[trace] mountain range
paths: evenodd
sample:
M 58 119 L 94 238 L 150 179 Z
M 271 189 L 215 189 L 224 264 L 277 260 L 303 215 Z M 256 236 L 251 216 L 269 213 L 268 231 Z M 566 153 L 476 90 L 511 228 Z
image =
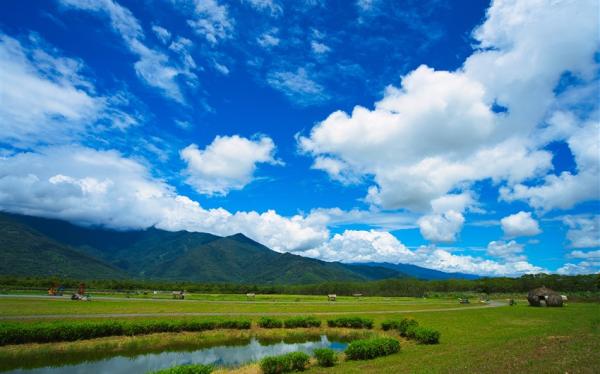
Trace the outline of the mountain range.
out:
M 38 276 L 53 276 L 89 279 L 121 279 L 125 278 L 179 280 L 202 282 L 222 282 L 268 284 L 296 284 L 335 281 L 365 281 L 391 278 L 414 277 L 425 279 L 468 278 L 475 276 L 445 273 L 412 265 L 383 263 L 351 264 L 328 262 L 287 253 L 279 253 L 241 234 L 223 237 L 205 233 L 182 231 L 173 232 L 152 228 L 144 230 L 120 231 L 96 227 L 83 227 L 60 220 L 4 213 L 0 213 L 0 246 L 4 258 L 0 265 L 0 275 Z

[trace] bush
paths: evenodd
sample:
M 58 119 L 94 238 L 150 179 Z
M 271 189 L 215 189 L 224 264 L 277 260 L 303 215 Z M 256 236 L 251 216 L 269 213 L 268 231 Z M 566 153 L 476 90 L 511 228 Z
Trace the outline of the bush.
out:
M 300 352 L 294 352 L 283 355 L 277 356 L 271 356 L 263 358 L 260 362 L 260 367 L 263 373 L 268 374 L 275 374 L 286 373 L 296 371 L 304 371 L 310 359 L 310 358 L 306 353 Z
M 150 374 L 209 374 L 213 371 L 213 367 L 208 365 L 194 364 L 190 364 L 184 365 L 176 366 L 171 368 L 155 371 Z
M 360 317 L 341 317 L 336 319 L 328 320 L 327 323 L 329 327 L 337 327 L 358 328 L 364 328 L 371 329 L 373 326 L 373 321 L 374 320 Z
M 374 338 L 370 339 L 356 340 L 350 343 L 345 351 L 346 355 L 349 360 L 365 360 L 388 355 L 399 352 L 400 348 L 400 344 L 396 339 L 390 338 Z
M 420 344 L 438 344 L 440 336 L 441 335 L 439 331 L 433 329 L 422 327 L 418 327 L 413 329 L 414 335 L 414 339 Z
M 262 328 L 279 328 L 283 327 L 283 324 L 281 320 L 276 319 L 268 317 L 261 317 L 258 322 L 258 325 Z
M 289 328 L 294 328 L 305 327 L 303 328 L 312 327 L 321 327 L 321 321 L 314 317 L 294 317 L 284 321 L 284 327 Z
M 385 331 L 397 329 L 399 328 L 400 322 L 396 320 L 386 320 L 381 323 L 381 328 Z
M 249 320 L 225 320 L 217 322 L 213 321 L 183 320 L 157 321 L 141 321 L 100 321 L 78 322 L 52 322 L 30 323 L 0 323 L 0 345 L 34 343 L 41 343 L 90 339 L 109 336 L 136 335 L 164 332 L 203 331 L 212 330 L 220 328 L 231 329 L 248 329 L 252 326 Z
M 314 355 L 317 360 L 319 366 L 326 367 L 330 367 L 334 366 L 338 358 L 336 353 L 334 350 L 327 348 L 314 349 Z
M 418 322 L 415 320 L 411 318 L 403 318 L 399 323 L 397 328 L 401 336 L 406 337 L 411 337 L 412 331 L 414 328 L 418 327 Z

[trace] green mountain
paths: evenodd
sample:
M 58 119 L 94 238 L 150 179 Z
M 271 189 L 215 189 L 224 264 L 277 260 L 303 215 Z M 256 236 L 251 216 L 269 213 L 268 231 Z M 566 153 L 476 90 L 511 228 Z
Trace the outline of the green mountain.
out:
M 240 234 L 224 237 L 209 234 L 183 231 L 172 232 L 151 228 L 146 230 L 118 231 L 94 227 L 81 227 L 64 221 L 12 214 L 0 213 L 1 224 L 0 241 L 5 259 L 0 270 L 0 274 L 31 275 L 56 275 L 89 278 L 130 278 L 181 280 L 203 282 L 226 282 L 268 284 L 292 284 L 334 281 L 360 281 L 402 277 L 403 273 L 387 268 L 326 262 L 287 253 L 278 253 Z

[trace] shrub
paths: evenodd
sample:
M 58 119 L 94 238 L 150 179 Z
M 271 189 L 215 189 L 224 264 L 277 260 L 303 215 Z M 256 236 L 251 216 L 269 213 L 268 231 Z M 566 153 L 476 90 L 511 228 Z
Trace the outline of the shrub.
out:
M 288 328 L 311 327 L 320 327 L 322 322 L 318 319 L 314 317 L 294 317 L 284 321 L 284 327 Z
M 356 340 L 350 343 L 345 351 L 346 355 L 349 360 L 365 360 L 397 353 L 400 349 L 400 344 L 396 339 L 390 338 L 374 338 L 370 339 Z
M 386 320 L 381 323 L 381 328 L 385 331 L 397 329 L 399 328 L 400 322 L 396 320 Z
M 319 366 L 326 367 L 330 367 L 334 366 L 338 358 L 336 353 L 334 350 L 327 348 L 314 349 L 314 355 L 317 360 Z
M 208 365 L 194 364 L 190 364 L 184 365 L 176 366 L 171 368 L 155 371 L 150 374 L 209 374 L 213 371 L 213 367 Z
M 258 322 L 258 325 L 262 328 L 279 328 L 283 327 L 283 324 L 281 320 L 276 319 L 268 317 L 261 317 Z
M 414 333 L 414 337 L 419 344 L 439 344 L 440 332 L 433 329 L 422 327 L 418 327 L 413 329 Z
M 310 358 L 306 353 L 300 352 L 294 352 L 283 355 L 265 357 L 260 362 L 260 367 L 263 373 L 268 374 L 275 374 L 286 373 L 294 371 L 304 371 L 310 359 Z
M 201 321 L 195 320 L 173 320 L 169 321 L 103 321 L 69 322 L 15 323 L 0 323 L 0 345 L 32 343 L 42 343 L 64 341 L 71 341 L 111 336 L 129 335 L 129 336 L 163 332 L 201 331 L 212 330 L 219 328 L 236 329 L 248 329 L 252 326 L 249 321 L 245 320 Z
M 418 322 L 415 320 L 411 318 L 403 318 L 399 323 L 397 328 L 401 336 L 406 337 L 410 337 L 414 328 L 418 327 Z
M 328 320 L 327 323 L 329 327 L 337 327 L 358 328 L 364 328 L 371 329 L 373 326 L 373 321 L 374 320 L 360 317 L 340 317 L 340 318 Z

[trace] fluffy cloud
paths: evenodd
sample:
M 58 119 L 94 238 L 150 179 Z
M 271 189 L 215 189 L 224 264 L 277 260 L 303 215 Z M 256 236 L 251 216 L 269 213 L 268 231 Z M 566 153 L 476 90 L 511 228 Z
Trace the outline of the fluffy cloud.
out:
M 274 0 L 243 0 L 255 9 L 262 12 L 266 12 L 270 14 L 270 15 L 274 17 L 280 17 L 283 13 L 283 8 L 279 3 Z
M 502 218 L 500 222 L 504 232 L 507 237 L 534 236 L 541 233 L 538 222 L 532 217 L 531 212 L 526 212 L 522 211 L 515 214 Z
M 253 180 L 253 176 L 258 163 L 276 164 L 281 163 L 274 158 L 275 146 L 272 140 L 268 137 L 264 136 L 253 140 L 241 137 L 237 136 L 218 136 L 203 150 L 199 149 L 197 145 L 193 144 L 183 149 L 180 153 L 181 157 L 188 164 L 185 173 L 187 177 L 186 182 L 192 186 L 200 193 L 211 195 L 216 194 L 225 195 L 231 190 L 241 189 Z
M 174 189 L 165 182 L 152 176 L 145 165 L 139 161 L 124 157 L 116 151 L 100 151 L 82 147 L 62 146 L 41 149 L 37 152 L 21 153 L 0 159 L 0 209 L 12 212 L 68 220 L 82 224 L 97 225 L 120 229 L 136 229 L 154 226 L 172 231 L 181 230 L 209 232 L 219 235 L 229 235 L 240 232 L 278 251 L 301 250 L 319 245 L 329 237 L 328 229 L 302 216 L 282 217 L 273 211 L 259 212 L 230 212 L 224 209 L 204 209 L 198 203 L 176 193 Z
M 593 262 L 583 261 L 577 264 L 567 263 L 556 270 L 558 274 L 574 275 L 583 274 L 592 274 L 596 273 L 596 274 L 600 273 L 600 262 Z
M 567 234 L 567 238 L 570 242 L 570 247 L 575 248 L 589 248 L 600 247 L 600 215 L 594 216 L 568 216 L 563 219 L 563 223 L 569 227 Z M 581 253 L 579 250 L 572 253 L 578 252 Z
M 463 189 L 475 181 L 490 179 L 497 184 L 507 183 L 507 191 L 530 187 L 530 181 L 543 176 L 552 168 L 550 153 L 544 150 L 538 139 L 543 120 L 562 104 L 553 91 L 562 74 L 567 70 L 587 82 L 593 81 L 596 67 L 593 56 L 598 49 L 596 41 L 598 3 L 592 0 L 576 2 L 560 1 L 549 4 L 542 2 L 495 1 L 488 10 L 486 21 L 473 33 L 479 48 L 465 62 L 462 68 L 454 72 L 438 71 L 422 66 L 404 76 L 400 88 L 388 87 L 383 97 L 372 110 L 357 105 L 350 114 L 338 110 L 316 125 L 307 137 L 299 137 L 299 148 L 317 159 L 338 160 L 336 164 L 330 161 L 321 168 L 335 178 L 343 173 L 342 167 L 352 169 L 350 173 L 373 177 L 374 185 L 368 188 L 367 201 L 387 209 L 407 208 L 426 212 L 431 201 L 457 189 Z M 592 178 L 578 178 L 582 185 L 577 200 L 593 199 L 597 187 Z M 491 108 L 497 103 L 507 109 L 504 113 L 494 113 Z M 597 131 L 592 124 L 584 124 L 581 131 Z M 579 145 L 571 138 L 568 145 L 575 150 Z M 566 21 L 570 19 L 579 19 L 578 24 Z M 527 199 L 527 194 L 513 197 Z
M 461 230 L 465 220 L 462 214 L 453 210 L 448 211 L 440 214 L 425 215 L 418 220 L 419 229 L 424 238 L 431 241 L 440 242 L 454 242 L 458 233 Z
M 569 255 L 569 257 L 583 259 L 600 259 L 600 250 L 591 251 L 587 252 L 576 250 L 577 251 L 572 251 Z
M 131 52 L 137 55 L 139 59 L 134 65 L 136 73 L 143 82 L 150 86 L 157 88 L 167 97 L 181 103 L 186 103 L 177 78 L 182 75 L 195 81 L 196 76 L 190 69 L 189 64 L 177 64 L 172 62 L 166 54 L 158 50 L 150 48 L 143 43 L 144 33 L 140 24 L 131 11 L 112 0 L 91 1 L 87 0 L 59 0 L 66 7 L 87 11 L 100 13 L 109 19 L 113 30 L 121 37 Z
M 521 255 L 524 248 L 522 244 L 520 244 L 513 240 L 508 242 L 502 241 L 493 241 L 488 244 L 487 249 L 487 254 L 491 256 L 510 260 L 514 262 L 517 261 L 521 261 L 525 260 L 525 256 Z
M 357 262 L 361 262 L 384 261 L 393 263 L 413 261 L 416 256 L 408 249 L 395 237 L 389 233 L 375 230 L 365 231 L 347 230 L 340 234 L 336 234 L 328 241 L 316 248 L 311 249 L 300 254 L 332 261 Z

